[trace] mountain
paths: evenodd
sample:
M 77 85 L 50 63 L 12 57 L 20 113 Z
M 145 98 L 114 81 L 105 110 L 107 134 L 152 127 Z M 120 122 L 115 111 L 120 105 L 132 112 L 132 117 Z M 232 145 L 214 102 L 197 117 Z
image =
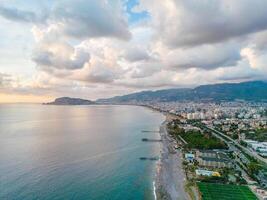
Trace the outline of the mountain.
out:
M 130 94 L 122 96 L 117 96 L 112 98 L 106 99 L 100 99 L 96 102 L 101 103 L 129 103 L 151 101 L 160 101 L 164 102 L 177 101 L 231 101 L 235 100 L 258 101 L 262 101 L 267 102 L 267 82 L 261 81 L 250 81 L 252 82 L 232 83 L 227 83 L 208 85 L 203 85 L 192 89 L 188 88 L 178 89 L 170 89 L 154 91 L 146 91 L 135 93 Z
M 46 105 L 90 105 L 95 104 L 95 102 L 88 100 L 78 98 L 62 97 L 60 98 L 55 99 L 55 101 L 47 103 L 44 104 Z

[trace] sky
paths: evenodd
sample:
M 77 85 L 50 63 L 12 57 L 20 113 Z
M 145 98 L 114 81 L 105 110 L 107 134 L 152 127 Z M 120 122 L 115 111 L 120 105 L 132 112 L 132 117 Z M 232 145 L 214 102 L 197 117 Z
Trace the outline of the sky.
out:
M 194 87 L 198 85 L 228 82 L 237 82 L 267 79 L 267 1 L 259 0 L 225 0 L 221 1 L 209 0 L 84 0 L 0 0 L 0 102 L 45 102 L 61 96 L 79 97 L 94 100 L 100 98 L 105 98 L 145 90 L 154 90 L 179 87 Z

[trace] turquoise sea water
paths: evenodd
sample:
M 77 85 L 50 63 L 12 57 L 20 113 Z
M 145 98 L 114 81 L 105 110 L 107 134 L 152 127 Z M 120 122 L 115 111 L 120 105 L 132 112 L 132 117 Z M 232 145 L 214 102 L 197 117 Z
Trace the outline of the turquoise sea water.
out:
M 0 200 L 69 200 L 73 199 L 82 200 L 102 200 L 153 199 L 153 181 L 155 174 L 156 161 L 141 161 L 138 157 L 159 155 L 160 144 L 140 141 L 143 137 L 159 138 L 159 133 L 142 133 L 141 130 L 158 130 L 160 124 L 164 119 L 163 115 L 142 107 L 128 106 L 55 106 L 33 105 L 4 105 L 0 106 Z

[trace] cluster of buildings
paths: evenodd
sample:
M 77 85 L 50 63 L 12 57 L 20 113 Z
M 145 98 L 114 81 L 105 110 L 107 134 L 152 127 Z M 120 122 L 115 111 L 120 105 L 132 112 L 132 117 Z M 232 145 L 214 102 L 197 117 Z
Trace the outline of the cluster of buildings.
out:
M 226 132 L 233 131 L 244 131 L 257 129 L 262 128 L 266 128 L 267 130 L 267 121 L 265 117 L 263 117 L 259 119 L 227 119 L 213 120 L 205 123 L 208 123 L 214 126 L 215 126 L 219 127 L 222 131 Z
M 219 103 L 209 102 L 151 102 L 147 103 L 149 106 L 161 111 L 171 113 L 180 116 L 186 120 L 200 120 L 210 127 L 214 128 L 225 133 L 230 136 L 234 139 L 241 141 L 246 139 L 248 134 L 253 135 L 254 131 L 260 129 L 267 129 L 267 103 L 256 103 L 240 101 L 235 101 L 233 102 L 223 102 Z M 262 156 L 266 156 L 267 154 L 265 147 L 265 143 L 258 143 L 259 147 L 255 151 L 259 153 Z M 187 127 L 182 128 L 187 129 Z M 193 127 L 188 127 L 189 129 Z
M 243 140 L 247 145 L 249 147 L 260 155 L 264 157 L 267 157 L 267 142 L 260 142 L 253 140 Z
M 196 169 L 195 171 L 197 176 L 214 176 L 221 177 L 220 173 L 216 171 L 212 171 L 212 169 L 225 168 L 231 168 L 233 165 L 230 158 L 229 158 L 225 152 L 218 150 L 196 150 L 195 152 L 187 153 L 184 155 L 187 162 L 192 163 L 196 162 L 197 164 L 200 168 Z
M 227 155 L 226 153 L 220 151 L 210 150 L 200 150 L 196 151 L 196 159 L 198 163 L 199 166 L 215 168 L 228 168 L 232 167 L 232 165 L 231 161 Z
M 229 148 L 228 150 L 193 150 L 184 154 L 188 164 L 197 166 L 195 173 L 191 175 L 192 177 L 197 176 L 202 178 L 205 177 L 219 177 L 224 174 L 226 167 L 232 172 L 228 174 L 228 177 L 232 176 L 236 178 L 237 182 L 228 180 L 240 184 L 242 181 L 240 177 L 252 187 L 256 186 L 254 192 L 258 194 L 258 196 L 265 197 L 267 190 L 261 189 L 259 188 L 267 188 L 267 170 L 262 168 L 252 174 L 249 167 L 253 164 L 251 158 L 252 157 L 257 154 L 263 157 L 267 157 L 267 141 L 261 138 L 261 140 L 257 138 L 258 130 L 264 131 L 265 129 L 267 135 L 267 103 L 253 103 L 241 101 L 236 101 L 232 102 L 223 102 L 219 103 L 205 102 L 151 102 L 142 104 L 163 112 L 167 112 L 175 115 L 180 116 L 180 125 L 185 131 L 194 129 L 198 130 L 203 128 L 194 126 L 195 122 L 190 120 L 200 120 L 209 129 L 218 131 L 223 134 L 225 134 L 232 140 L 227 140 L 219 134 L 218 136 L 226 142 Z M 250 156 L 235 144 L 243 145 L 245 142 L 246 149 L 252 153 Z M 252 135 L 253 136 L 253 140 L 247 138 Z
M 162 111 L 168 112 L 179 115 L 187 119 L 201 119 L 205 120 L 220 119 L 261 119 L 267 107 L 267 103 L 253 103 L 241 101 L 234 102 L 224 102 L 220 103 L 206 102 L 160 102 L 138 103 L 140 104 L 149 106 Z
M 184 154 L 185 158 L 185 160 L 189 163 L 197 163 L 198 168 L 195 171 L 196 176 L 201 177 L 221 177 L 220 171 L 219 173 L 216 169 L 225 168 L 229 168 L 233 166 L 231 161 L 227 154 L 219 150 L 197 150 L 197 151 Z

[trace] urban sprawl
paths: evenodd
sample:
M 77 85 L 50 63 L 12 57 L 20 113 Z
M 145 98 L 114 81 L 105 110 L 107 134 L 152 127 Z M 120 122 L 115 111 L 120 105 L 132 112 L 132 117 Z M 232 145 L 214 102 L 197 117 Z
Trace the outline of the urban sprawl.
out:
M 194 196 L 197 190 L 202 199 L 208 199 L 207 195 L 223 195 L 223 189 L 216 191 L 223 183 L 226 189 L 226 195 L 231 195 L 235 199 L 267 199 L 267 103 L 256 103 L 240 101 L 222 102 L 218 103 L 208 102 L 133 102 L 131 103 L 150 107 L 173 116 L 172 120 L 169 120 L 167 126 L 168 131 L 173 141 L 173 149 L 183 151 L 183 166 L 187 179 L 187 186 L 190 196 Z M 228 191 L 232 190 L 226 187 L 232 187 L 233 193 Z M 236 191 L 243 191 L 239 193 Z M 240 195 L 245 195 L 246 197 Z

